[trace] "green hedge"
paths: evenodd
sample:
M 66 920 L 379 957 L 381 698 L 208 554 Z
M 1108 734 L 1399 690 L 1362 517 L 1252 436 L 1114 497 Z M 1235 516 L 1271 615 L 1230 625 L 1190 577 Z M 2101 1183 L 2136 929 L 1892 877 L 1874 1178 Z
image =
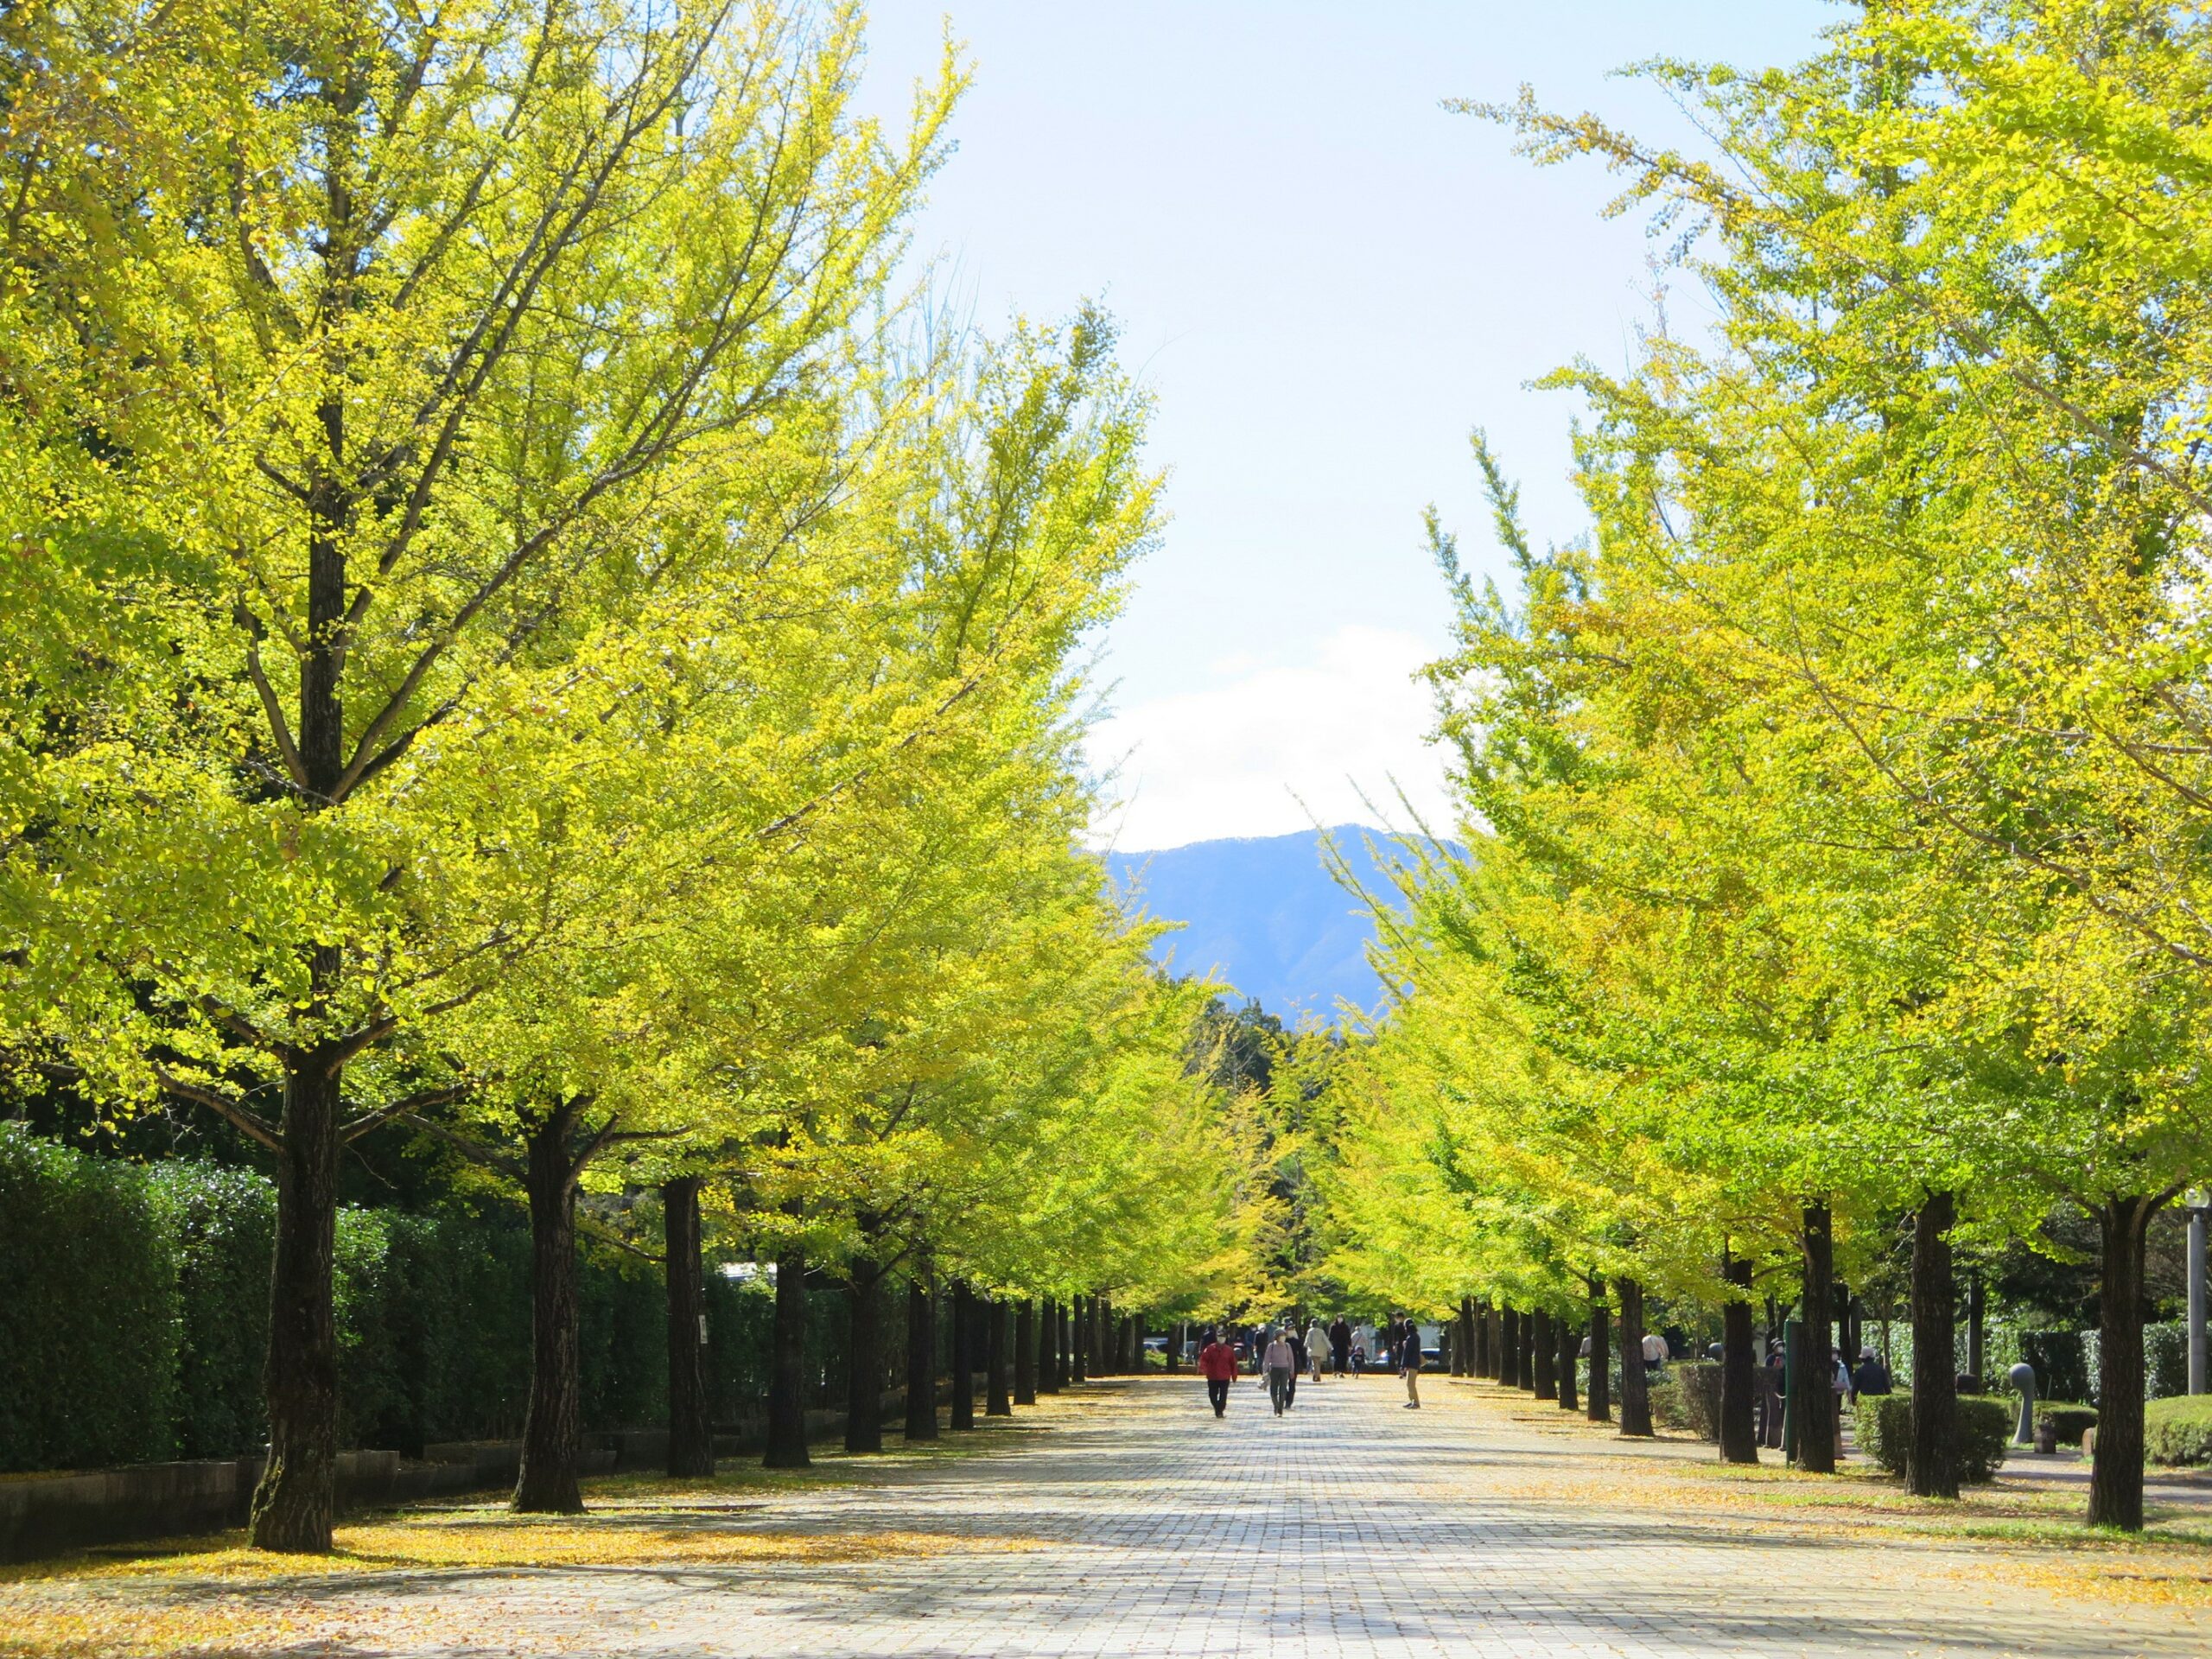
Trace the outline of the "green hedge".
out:
M 2037 1398 L 2065 1401 L 2082 1401 L 2089 1398 L 2094 1374 L 2079 1331 L 2034 1331 L 2021 1333 L 2021 1357 L 2035 1370 Z
M 710 1270 L 706 1281 L 706 1307 L 709 1322 L 709 1382 L 710 1411 L 715 1421 L 725 1424 L 757 1417 L 766 1408 L 774 1300 L 765 1276 L 737 1279 Z M 849 1318 L 844 1293 L 831 1288 L 809 1288 L 804 1371 L 809 1407 L 842 1409 L 846 1403 L 844 1387 L 849 1348 Z M 880 1311 L 880 1347 L 888 1369 L 904 1375 L 906 1294 L 903 1282 L 893 1280 L 883 1285 Z
M 2188 1382 L 2187 1350 L 2187 1325 L 2185 1320 L 2145 1324 L 2143 1333 L 2146 1401 L 2186 1395 Z
M 275 1207 L 271 1183 L 250 1172 L 199 1163 L 177 1163 L 154 1167 L 148 1179 L 161 1198 L 178 1258 L 178 1345 L 175 1405 L 176 1454 L 188 1458 L 232 1457 L 258 1447 L 267 1440 L 260 1376 L 265 1344 Z
M 1687 1432 L 1716 1444 L 1719 1437 L 1719 1412 L 1722 1368 L 1718 1362 L 1679 1362 L 1650 1384 L 1649 1394 L 1651 1413 L 1656 1426 Z
M 1963 1484 L 1982 1484 L 1993 1479 L 2007 1455 L 2013 1423 L 2012 1413 L 2001 1397 L 1961 1395 L 1957 1400 L 1960 1478 Z M 1912 1435 L 1912 1395 L 1907 1391 L 1883 1396 L 1861 1396 L 1855 1413 L 1854 1436 L 1858 1446 L 1890 1475 L 1903 1477 Z
M 271 1183 L 253 1172 L 182 1161 L 149 1168 L 92 1157 L 0 1122 L 0 1471 L 88 1466 L 169 1457 L 232 1457 L 266 1440 L 260 1382 L 275 1205 Z M 342 1443 L 417 1452 L 429 1441 L 512 1438 L 521 1430 L 531 1368 L 528 1227 L 518 1206 L 423 1213 L 347 1208 L 338 1217 L 336 1283 Z M 580 1259 L 580 1338 L 584 1415 L 588 1428 L 656 1425 L 665 1420 L 665 1293 L 652 1264 L 587 1241 Z M 724 1395 L 765 1389 L 766 1323 L 739 1319 L 729 1335 L 760 1344 L 747 1355 L 729 1354 Z M 810 1366 L 842 1364 L 842 1311 L 817 1308 Z
M 173 1456 L 172 1416 L 178 1370 L 176 1248 L 160 1197 L 138 1170 L 92 1158 L 29 1134 L 20 1125 L 0 1123 L 0 1471 L 89 1466 Z
M 2212 1464 L 2212 1395 L 2165 1397 L 2148 1402 L 2145 1408 L 2145 1456 L 2151 1463 L 2171 1465 Z
M 2084 1433 L 2097 1424 L 2098 1413 L 2095 1408 L 2079 1402 L 2039 1401 L 2035 1407 L 2034 1420 L 2039 1430 L 2045 1423 L 2052 1426 L 2057 1445 L 2079 1446 Z

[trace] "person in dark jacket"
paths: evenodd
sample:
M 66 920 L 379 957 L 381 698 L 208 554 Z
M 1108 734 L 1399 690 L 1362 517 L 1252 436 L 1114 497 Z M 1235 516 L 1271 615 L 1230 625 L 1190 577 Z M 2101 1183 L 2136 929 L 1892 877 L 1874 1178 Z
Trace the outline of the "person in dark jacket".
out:
M 1341 1378 L 1350 1370 L 1353 1337 L 1352 1329 L 1346 1319 L 1340 1316 L 1327 1328 L 1335 1374 Z
M 1783 1344 L 1771 1342 L 1765 1364 L 1760 1369 L 1761 1441 L 1766 1447 L 1778 1449 L 1783 1446 L 1783 1417 L 1785 1383 Z
M 1408 1408 L 1419 1408 L 1418 1380 L 1423 1363 L 1421 1333 L 1417 1324 L 1409 1318 L 1404 1322 L 1397 1357 L 1399 1367 L 1406 1383 Z
M 1885 1395 L 1892 1393 L 1892 1382 L 1890 1372 L 1881 1362 L 1874 1350 L 1870 1347 L 1863 1350 L 1855 1374 L 1853 1393 L 1859 1395 Z

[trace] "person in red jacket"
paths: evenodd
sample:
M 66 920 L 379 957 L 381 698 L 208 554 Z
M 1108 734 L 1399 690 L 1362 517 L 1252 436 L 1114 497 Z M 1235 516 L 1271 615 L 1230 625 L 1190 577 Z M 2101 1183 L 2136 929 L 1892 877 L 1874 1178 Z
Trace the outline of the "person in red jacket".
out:
M 1210 1400 L 1217 1418 L 1224 1416 L 1231 1386 L 1239 1373 L 1234 1348 L 1210 1329 L 1198 1358 L 1198 1370 L 1206 1382 Z

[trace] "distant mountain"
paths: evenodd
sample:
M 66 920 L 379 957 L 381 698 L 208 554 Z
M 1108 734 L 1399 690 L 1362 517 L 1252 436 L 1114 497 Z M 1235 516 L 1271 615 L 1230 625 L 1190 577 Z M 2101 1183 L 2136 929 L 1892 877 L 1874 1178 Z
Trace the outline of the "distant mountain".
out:
M 1323 865 L 1320 834 L 1306 832 L 1269 837 L 1208 841 L 1155 852 L 1110 855 L 1109 867 L 1128 904 L 1154 917 L 1188 924 L 1157 942 L 1154 953 L 1182 974 L 1215 973 L 1289 1023 L 1308 1010 L 1332 1019 L 1339 997 L 1371 1011 L 1382 997 L 1382 984 L 1364 958 L 1373 926 L 1354 895 L 1338 886 Z M 1364 887 L 1379 896 L 1395 893 L 1388 876 L 1369 855 L 1358 826 L 1340 826 L 1331 831 Z

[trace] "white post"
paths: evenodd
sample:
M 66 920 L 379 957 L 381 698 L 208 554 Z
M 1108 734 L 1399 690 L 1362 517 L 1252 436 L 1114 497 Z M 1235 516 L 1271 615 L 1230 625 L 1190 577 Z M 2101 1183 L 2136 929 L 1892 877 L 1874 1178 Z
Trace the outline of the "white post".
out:
M 2207 1193 L 2200 1188 L 2187 1194 L 2189 1217 L 2187 1245 L 2188 1392 L 2193 1395 L 2207 1393 L 2207 1320 L 2206 1249 Z

